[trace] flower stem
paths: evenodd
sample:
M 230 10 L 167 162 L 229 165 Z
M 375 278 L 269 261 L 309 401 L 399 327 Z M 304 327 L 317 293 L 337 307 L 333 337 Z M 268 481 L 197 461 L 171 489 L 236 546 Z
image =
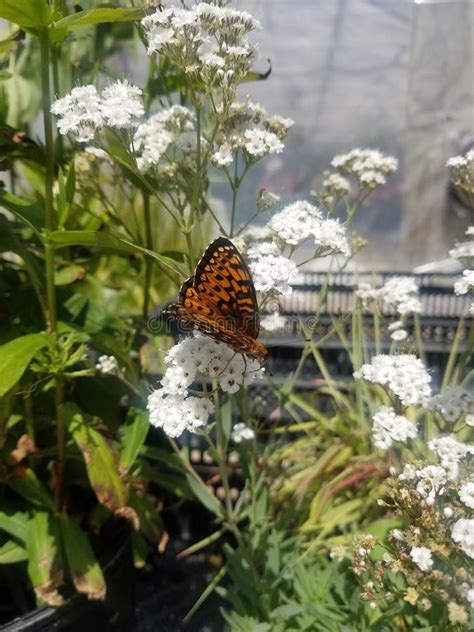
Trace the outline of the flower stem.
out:
M 145 230 L 145 244 L 147 249 L 153 251 L 153 243 L 151 219 L 150 208 L 150 197 L 148 191 L 142 190 L 143 200 L 143 206 Z M 150 302 L 150 291 L 153 273 L 153 263 L 148 255 L 145 259 L 145 281 L 144 288 L 143 311 L 143 315 L 145 319 L 148 317 Z
M 54 144 L 51 111 L 50 56 L 49 30 L 45 28 L 40 31 L 39 37 L 40 41 L 41 64 L 42 100 L 45 146 L 45 226 L 46 230 L 45 249 L 46 301 L 47 324 L 49 333 L 57 338 L 56 294 L 55 288 L 54 247 L 49 240 L 49 233 L 57 229 L 53 195 L 54 173 Z M 61 510 L 63 502 L 63 476 L 65 461 L 65 431 L 61 405 L 63 396 L 63 388 L 59 377 L 55 378 L 55 402 L 57 449 L 55 492 L 55 502 L 57 510 Z
M 215 409 L 216 431 L 216 445 L 219 462 L 218 464 L 220 472 L 225 495 L 226 519 L 231 525 L 234 521 L 232 502 L 230 496 L 230 490 L 227 472 L 226 461 L 226 454 L 224 436 L 222 425 L 221 411 L 219 399 L 219 394 L 215 384 L 213 384 L 215 389 L 214 398 Z

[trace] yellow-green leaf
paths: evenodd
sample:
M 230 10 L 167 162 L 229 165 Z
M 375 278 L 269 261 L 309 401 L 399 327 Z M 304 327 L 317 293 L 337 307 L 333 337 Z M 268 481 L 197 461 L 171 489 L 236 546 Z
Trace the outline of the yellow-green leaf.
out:
M 0 347 L 0 398 L 19 381 L 35 354 L 48 343 L 48 337 L 46 333 L 36 333 L 19 337 L 1 346 Z
M 71 403 L 63 405 L 64 416 L 72 436 L 82 453 L 90 483 L 100 503 L 104 505 L 113 512 L 127 505 L 128 491 L 121 479 L 118 472 L 118 454 L 113 444 L 105 439 L 98 431 L 94 429 L 85 421 L 79 408 Z
M 57 523 L 53 515 L 46 511 L 37 511 L 29 522 L 26 543 L 26 548 L 28 555 L 28 573 L 38 598 L 52 606 L 62 605 L 63 599 L 56 589 L 62 584 L 62 566 L 59 545 Z
M 125 8 L 98 8 L 90 10 L 80 11 L 63 18 L 54 23 L 54 29 L 66 27 L 72 29 L 102 23 L 139 20 L 143 18 L 145 14 L 143 9 Z
M 62 514 L 59 518 L 60 529 L 63 542 L 63 547 L 72 579 L 75 586 L 78 592 L 87 594 L 88 598 L 101 600 L 105 598 L 106 592 L 106 586 L 103 574 L 100 566 L 95 556 L 86 533 L 69 516 Z
M 0 564 L 9 564 L 27 560 L 28 556 L 26 550 L 20 545 L 14 541 L 10 540 L 0 547 Z
M 149 424 L 148 417 L 145 411 L 133 408 L 130 408 L 125 425 L 121 428 L 120 451 L 120 470 L 126 473 L 134 463 L 144 444 L 149 428 Z
M 31 27 L 35 28 L 47 26 L 51 22 L 52 16 L 49 6 L 46 0 L 1 0 L 0 5 L 0 17 L 17 24 L 22 27 Z

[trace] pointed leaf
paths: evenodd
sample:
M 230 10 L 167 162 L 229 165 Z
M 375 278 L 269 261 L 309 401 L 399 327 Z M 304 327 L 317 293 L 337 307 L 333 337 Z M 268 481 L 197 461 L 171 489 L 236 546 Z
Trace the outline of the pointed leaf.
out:
M 90 10 L 80 11 L 63 18 L 54 23 L 54 28 L 62 28 L 66 27 L 72 29 L 86 26 L 94 24 L 114 22 L 141 20 L 145 15 L 143 9 L 123 8 L 98 8 Z
M 99 501 L 111 510 L 115 511 L 125 506 L 127 501 L 128 492 L 120 478 L 118 471 L 118 456 L 114 446 L 103 437 L 99 432 L 95 430 L 85 421 L 79 408 L 71 403 L 63 405 L 64 417 L 74 440 L 82 452 L 90 483 Z
M 149 428 L 148 416 L 145 411 L 130 407 L 125 425 L 121 428 L 120 451 L 120 458 L 119 467 L 122 472 L 127 472 L 134 463 L 144 444 Z
M 24 548 L 14 541 L 10 540 L 0 547 L 0 564 L 9 564 L 27 560 L 28 556 L 27 552 Z
M 21 541 L 21 542 L 25 542 L 28 525 L 28 518 L 27 514 L 22 512 L 8 513 L 5 511 L 0 511 L 0 528 Z
M 42 511 L 37 511 L 29 522 L 26 546 L 28 557 L 28 573 L 38 598 L 53 606 L 62 605 L 63 599 L 57 590 L 62 581 L 59 535 L 56 521 L 50 512 Z
M 43 484 L 37 477 L 33 470 L 26 468 L 16 468 L 16 476 L 8 480 L 9 486 L 17 493 L 22 496 L 27 500 L 35 505 L 53 510 L 54 506 L 53 498 L 46 487 Z
M 46 0 L 3 0 L 0 4 L 0 17 L 17 24 L 22 27 L 39 27 L 46 26 L 50 23 L 52 18 L 51 11 Z
M 48 343 L 48 337 L 46 333 L 38 333 L 36 334 L 28 334 L 15 339 L 1 346 L 0 347 L 0 398 L 13 386 L 19 381 L 35 354 Z
M 195 477 L 187 473 L 186 477 L 191 488 L 196 497 L 206 508 L 217 516 L 222 516 L 222 506 L 215 496 L 210 492 L 202 481 L 201 482 L 197 481 Z
M 130 492 L 129 505 L 135 512 L 138 517 L 140 531 L 152 542 L 157 546 L 159 545 L 164 529 L 161 517 L 158 511 L 147 498 L 140 496 L 133 491 Z
M 61 248 L 74 245 L 78 245 L 102 248 L 100 249 L 127 254 L 136 254 L 145 255 L 152 258 L 161 264 L 179 273 L 179 271 L 174 260 L 137 245 L 122 238 L 106 233 L 96 231 L 78 230 L 73 231 L 55 231 L 49 234 L 48 238 L 57 248 Z
M 88 538 L 86 534 L 75 521 L 66 515 L 62 514 L 59 518 L 60 529 L 63 542 L 63 547 L 73 582 L 78 592 L 87 594 L 89 599 L 104 600 L 106 593 L 106 586 L 103 574 L 100 566 L 95 556 Z

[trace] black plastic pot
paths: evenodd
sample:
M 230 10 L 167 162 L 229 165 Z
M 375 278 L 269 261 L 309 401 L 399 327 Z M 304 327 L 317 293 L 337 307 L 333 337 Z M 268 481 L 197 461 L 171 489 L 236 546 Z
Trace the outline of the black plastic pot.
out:
M 90 601 L 84 595 L 76 594 L 67 601 L 64 606 L 57 608 L 43 606 L 0 626 L 0 632 L 129 632 L 134 629 L 134 612 L 135 604 L 134 573 L 129 533 L 127 533 L 112 558 L 103 566 L 107 587 L 107 593 L 105 601 Z

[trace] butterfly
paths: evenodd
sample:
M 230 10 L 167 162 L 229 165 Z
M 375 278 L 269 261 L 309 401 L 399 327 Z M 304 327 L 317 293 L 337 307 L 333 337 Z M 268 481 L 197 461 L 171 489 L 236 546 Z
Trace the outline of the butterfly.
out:
M 163 315 L 171 315 L 220 342 L 226 343 L 239 353 L 262 360 L 268 356 L 268 350 L 258 340 L 260 323 L 255 288 L 248 268 L 238 250 L 231 241 L 223 237 L 219 237 L 208 246 L 197 265 L 193 276 L 189 277 L 182 285 L 179 292 L 178 303 L 170 305 L 163 311 Z

